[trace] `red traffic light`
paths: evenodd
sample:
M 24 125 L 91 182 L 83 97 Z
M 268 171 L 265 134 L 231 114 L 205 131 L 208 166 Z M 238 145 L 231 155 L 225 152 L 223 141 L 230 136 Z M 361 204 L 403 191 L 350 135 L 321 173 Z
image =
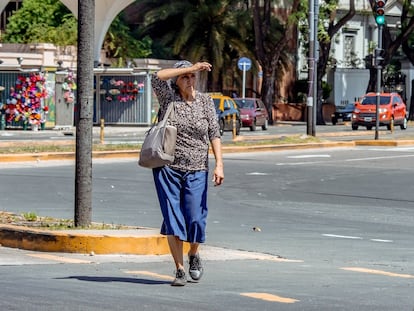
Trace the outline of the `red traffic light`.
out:
M 376 2 L 376 6 L 379 7 L 383 8 L 385 6 L 386 2 L 387 1 L 381 0 L 377 0 Z

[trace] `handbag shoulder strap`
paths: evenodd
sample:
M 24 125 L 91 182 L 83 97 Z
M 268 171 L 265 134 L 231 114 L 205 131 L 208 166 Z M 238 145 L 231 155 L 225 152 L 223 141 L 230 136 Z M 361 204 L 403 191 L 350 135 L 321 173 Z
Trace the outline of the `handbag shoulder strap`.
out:
M 169 119 L 171 120 L 175 120 L 175 102 L 174 102 L 169 103 L 169 104 L 162 120 L 160 120 L 161 111 L 159 108 L 157 115 L 157 120 L 159 121 L 153 122 L 156 124 L 157 122 L 160 123 L 166 123 Z

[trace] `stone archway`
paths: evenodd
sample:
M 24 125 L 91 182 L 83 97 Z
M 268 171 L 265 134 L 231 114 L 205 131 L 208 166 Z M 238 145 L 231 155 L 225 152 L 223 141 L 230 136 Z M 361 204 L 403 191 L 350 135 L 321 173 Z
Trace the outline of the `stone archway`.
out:
M 10 1 L 6 0 L 0 0 L 0 13 L 3 12 L 7 5 Z
M 99 63 L 100 59 L 100 53 L 104 38 L 111 24 L 114 19 L 121 11 L 134 2 L 134 0 L 95 0 L 95 18 L 94 41 L 94 61 Z M 60 0 L 77 18 L 78 15 L 78 0 Z M 6 0 L 0 0 L 0 13 L 2 12 L 10 1 Z
M 106 34 L 112 22 L 117 15 L 128 6 L 134 2 L 134 0 L 95 0 L 95 17 L 94 40 L 94 61 L 99 64 L 100 60 L 100 54 L 102 45 Z M 78 0 L 60 0 L 77 18 L 78 15 Z M 8 1 L 0 0 L 0 7 L 3 1 L 4 2 L 8 3 Z

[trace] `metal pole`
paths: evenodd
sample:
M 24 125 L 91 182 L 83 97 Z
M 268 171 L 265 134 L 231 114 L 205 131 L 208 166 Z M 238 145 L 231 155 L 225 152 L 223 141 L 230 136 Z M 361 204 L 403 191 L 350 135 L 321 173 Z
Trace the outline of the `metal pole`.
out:
M 307 135 L 312 135 L 313 114 L 314 104 L 314 67 L 315 69 L 314 62 L 315 51 L 314 40 L 315 36 L 314 19 L 314 6 L 315 0 L 309 0 L 309 17 L 308 21 L 309 25 L 309 48 L 308 71 L 308 88 L 309 86 L 307 101 Z
M 75 217 L 74 222 L 76 227 L 90 225 L 92 212 L 92 137 L 93 115 L 93 78 L 94 52 L 92 43 L 94 40 L 95 0 L 78 0 L 78 52 L 77 71 L 78 81 L 76 123 L 76 157 L 75 196 Z
M 243 79 L 242 84 L 243 82 L 242 89 L 242 98 L 245 98 L 245 93 L 246 77 L 246 65 L 247 65 L 244 61 L 242 65 L 243 67 Z
M 378 25 L 378 48 L 379 52 L 374 55 L 378 58 L 375 60 L 376 64 L 377 71 L 376 84 L 376 117 L 375 136 L 375 140 L 379 140 L 379 117 L 380 97 L 381 87 L 382 71 L 382 67 L 380 63 L 379 64 L 380 55 L 378 55 L 380 52 L 382 48 L 382 25 Z
M 313 109 L 312 132 L 312 136 L 316 136 L 316 132 L 317 114 L 319 108 L 322 109 L 322 107 L 317 106 L 323 103 L 319 103 L 318 90 L 318 70 L 319 48 L 318 33 L 317 28 L 318 30 L 319 7 L 319 1 L 314 1 L 314 21 L 313 19 L 314 27 L 313 35 L 314 35 L 313 41 L 314 47 L 313 46 L 314 51 L 313 74 L 314 72 L 313 85 Z

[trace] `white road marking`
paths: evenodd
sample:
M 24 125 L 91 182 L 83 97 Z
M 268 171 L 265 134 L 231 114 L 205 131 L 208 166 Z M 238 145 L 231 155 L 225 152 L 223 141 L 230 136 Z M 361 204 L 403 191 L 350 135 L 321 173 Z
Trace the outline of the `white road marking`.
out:
M 379 239 L 369 239 L 372 241 L 377 242 L 388 243 L 392 243 L 395 241 L 391 240 Z
M 354 236 L 334 235 L 336 234 L 322 234 L 322 236 L 329 237 L 337 238 L 348 239 L 363 240 L 363 238 L 362 237 Z M 395 242 L 393 240 L 383 239 L 368 239 L 371 241 L 376 242 L 387 243 L 391 243 Z
M 362 237 L 352 236 L 337 235 L 333 234 L 322 234 L 323 236 L 330 237 L 338 238 L 347 239 L 358 239 L 362 240 L 363 239 Z
M 310 162 L 301 162 L 285 163 L 276 163 L 277 166 L 283 166 L 287 165 L 288 166 L 305 165 L 313 164 L 326 163 L 326 161 L 314 161 Z
M 286 166 L 307 165 L 311 165 L 323 163 L 347 162 L 368 161 L 377 160 L 388 159 L 392 159 L 405 158 L 414 157 L 414 154 L 404 154 L 406 155 L 385 156 L 372 157 L 344 159 L 339 160 L 325 161 L 319 161 L 299 162 L 284 162 L 286 163 L 280 162 L 275 164 L 275 165 L 280 166 Z M 293 158 L 295 157 L 290 157 Z M 301 157 L 296 157 L 299 158 Z
M 314 158 L 331 158 L 331 155 L 325 154 L 314 154 L 316 155 L 308 154 L 309 155 L 304 154 L 306 155 L 289 156 L 286 158 L 297 159 Z
M 407 155 L 389 156 L 369 157 L 365 158 L 345 159 L 344 161 L 346 162 L 361 161 L 381 160 L 379 159 L 390 159 L 403 158 L 414 157 L 414 154 L 405 154 Z
M 271 175 L 267 173 L 255 172 L 250 172 L 252 173 L 248 173 L 245 175 L 251 175 L 262 176 Z

